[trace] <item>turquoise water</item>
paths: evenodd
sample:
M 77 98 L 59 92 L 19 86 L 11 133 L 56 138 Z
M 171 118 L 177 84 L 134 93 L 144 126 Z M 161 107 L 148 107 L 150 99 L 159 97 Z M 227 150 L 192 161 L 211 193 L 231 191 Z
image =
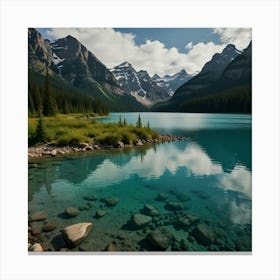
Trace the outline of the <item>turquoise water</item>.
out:
M 60 232 L 65 226 L 80 222 L 93 222 L 94 226 L 87 239 L 73 251 L 103 251 L 111 242 L 121 251 L 144 251 L 157 250 L 147 240 L 147 236 L 152 230 L 165 228 L 173 236 L 166 251 L 251 251 L 251 144 L 251 115 L 163 113 L 141 113 L 142 123 L 145 124 L 149 121 L 151 127 L 162 133 L 189 137 L 186 141 L 168 143 L 118 151 L 92 152 L 61 158 L 42 160 L 29 165 L 29 204 L 29 214 L 43 210 L 48 212 L 48 220 L 54 220 L 58 226 L 54 231 L 40 234 L 41 240 L 49 250 L 59 250 L 66 245 L 61 237 Z M 144 204 L 152 205 L 159 210 L 160 215 L 153 218 L 151 223 L 140 229 L 133 228 L 129 222 L 132 214 L 143 213 Z M 179 222 L 187 215 L 195 215 L 208 233 L 212 242 L 203 242 L 196 229 L 197 223 L 186 226 Z M 97 197 L 93 206 L 73 218 L 67 218 L 63 211 L 67 207 L 83 208 L 88 201 L 83 198 L 91 193 Z M 172 211 L 166 205 L 168 201 L 177 201 L 185 208 L 179 211 Z M 101 199 L 107 197 L 115 197 L 120 201 L 116 206 L 108 207 Z M 129 123 L 136 123 L 138 113 L 123 113 L 122 117 Z M 119 113 L 112 113 L 109 118 L 98 119 L 105 122 L 118 121 Z M 165 193 L 168 197 L 165 202 L 156 200 L 158 193 Z M 100 218 L 95 217 L 96 210 L 104 209 L 108 213 Z M 31 226 L 42 226 L 44 222 L 36 222 Z

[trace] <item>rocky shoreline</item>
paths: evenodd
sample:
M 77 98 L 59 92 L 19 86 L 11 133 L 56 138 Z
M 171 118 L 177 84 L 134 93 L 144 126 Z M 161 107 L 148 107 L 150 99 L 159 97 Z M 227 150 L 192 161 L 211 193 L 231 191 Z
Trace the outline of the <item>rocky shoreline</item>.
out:
M 32 147 L 28 147 L 28 160 L 39 158 L 46 157 L 52 157 L 61 155 L 65 155 L 87 151 L 102 150 L 120 149 L 127 148 L 138 147 L 151 144 L 157 144 L 161 143 L 179 141 L 183 141 L 187 139 L 186 137 L 182 136 L 174 136 L 167 134 L 160 134 L 159 139 L 153 138 L 155 139 L 138 139 L 132 144 L 124 144 L 123 142 L 119 141 L 113 145 L 103 145 L 97 142 L 89 143 L 81 143 L 77 145 L 73 146 L 57 146 L 53 144 L 45 144 L 40 146 Z

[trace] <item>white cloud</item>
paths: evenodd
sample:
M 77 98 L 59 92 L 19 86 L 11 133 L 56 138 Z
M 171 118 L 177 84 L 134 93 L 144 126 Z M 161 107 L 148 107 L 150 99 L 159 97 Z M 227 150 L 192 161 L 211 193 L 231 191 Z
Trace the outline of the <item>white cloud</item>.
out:
M 210 60 L 215 53 L 222 51 L 226 44 L 233 41 L 239 46 L 243 40 L 248 41 L 248 32 L 241 29 L 215 29 L 214 32 L 220 34 L 223 43 L 217 44 L 211 41 L 206 43 L 202 42 L 196 44 L 189 42 L 185 48 L 185 52 L 180 52 L 176 47 L 168 48 L 161 42 L 157 40 L 152 41 L 148 40 L 143 44 L 139 46 L 135 44 L 135 35 L 130 33 L 122 33 L 111 28 L 55 28 L 48 31 L 48 35 L 55 39 L 71 35 L 76 38 L 101 60 L 109 69 L 125 61 L 130 62 L 137 71 L 144 69 L 148 71 L 151 76 L 156 73 L 162 76 L 166 74 L 174 74 L 184 69 L 191 74 L 199 72 L 206 62 Z
M 189 43 L 185 53 L 179 51 L 177 48 L 173 47 L 168 49 L 164 44 L 156 40 L 155 41 L 147 40 L 144 44 L 137 46 L 135 42 L 135 35 L 128 33 L 122 33 L 110 28 L 57 28 L 47 31 L 48 35 L 55 39 L 71 35 L 76 38 L 98 57 L 109 69 L 125 61 L 130 62 L 137 71 L 144 69 L 148 71 L 151 76 L 156 73 L 160 75 L 170 74 L 174 74 L 184 69 L 191 74 L 197 73 L 203 66 L 217 52 L 221 52 L 225 45 L 216 45 L 212 42 L 195 44 Z
M 218 28 L 214 29 L 214 33 L 216 33 L 220 35 L 220 39 L 223 43 L 227 44 L 231 43 L 235 45 L 237 49 L 243 50 L 242 49 L 246 48 L 252 39 L 252 32 L 251 28 Z

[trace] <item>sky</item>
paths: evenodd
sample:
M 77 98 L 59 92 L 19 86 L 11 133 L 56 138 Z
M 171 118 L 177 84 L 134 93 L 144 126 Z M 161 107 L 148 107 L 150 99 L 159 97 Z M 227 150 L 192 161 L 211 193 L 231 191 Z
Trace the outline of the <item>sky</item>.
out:
M 51 40 L 51 41 L 71 35 L 76 38 L 102 62 L 110 69 L 117 65 L 126 61 L 132 64 L 136 71 L 146 70 L 151 76 L 155 74 L 162 76 L 169 74 L 172 75 L 184 69 L 190 74 L 195 74 L 199 72 L 206 62 L 210 60 L 215 53 L 221 52 L 226 45 L 230 43 L 234 44 L 239 51 L 246 48 L 251 40 L 251 29 L 245 28 L 35 28 L 42 34 L 43 38 Z

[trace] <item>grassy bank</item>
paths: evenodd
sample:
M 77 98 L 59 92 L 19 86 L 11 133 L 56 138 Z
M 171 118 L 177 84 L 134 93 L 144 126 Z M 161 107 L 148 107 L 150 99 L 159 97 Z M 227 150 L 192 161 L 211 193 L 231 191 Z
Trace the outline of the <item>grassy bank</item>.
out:
M 113 145 L 120 141 L 126 144 L 132 144 L 138 140 L 136 139 L 147 139 L 158 138 L 158 133 L 148 127 L 136 127 L 135 125 L 129 124 L 106 123 L 98 122 L 96 120 L 88 118 L 81 114 L 70 115 L 59 115 L 55 117 L 44 117 L 43 122 L 44 129 L 46 136 L 46 140 L 48 143 L 52 143 L 58 146 L 77 145 L 80 143 L 88 143 L 97 142 L 103 145 Z M 41 144 L 36 139 L 36 130 L 38 119 L 36 118 L 28 118 L 28 140 L 29 146 L 33 146 Z

